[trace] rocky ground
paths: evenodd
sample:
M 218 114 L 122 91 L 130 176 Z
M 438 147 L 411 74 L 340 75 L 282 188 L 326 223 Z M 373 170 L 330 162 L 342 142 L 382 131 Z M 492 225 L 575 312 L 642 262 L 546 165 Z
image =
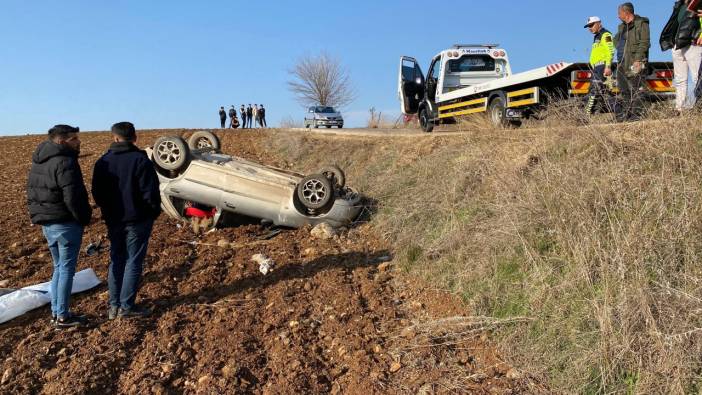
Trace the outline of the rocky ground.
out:
M 397 275 L 391 247 L 375 235 L 370 224 L 362 223 L 329 239 L 311 237 L 309 228 L 285 231 L 270 240 L 261 239 L 269 230 L 252 225 L 220 230 L 199 237 L 176 221 L 163 216 L 156 222 L 139 301 L 154 307 L 155 314 L 147 319 L 107 321 L 106 285 L 74 297 L 73 308 L 89 316 L 88 327 L 58 332 L 49 324 L 49 307 L 37 309 L 0 327 L 0 393 L 280 393 L 423 393 L 546 393 L 543 385 L 503 362 L 484 330 L 491 322 L 470 317 L 457 300 L 418 281 Z M 0 138 L 0 287 L 19 287 L 50 280 L 51 261 L 40 228 L 29 224 L 25 199 L 25 185 L 32 152 L 44 136 Z M 268 155 L 257 131 L 222 134 L 223 151 L 284 168 L 291 165 Z M 80 133 L 83 143 L 81 162 L 87 182 L 91 176 L 93 163 L 110 143 L 106 133 Z M 89 257 L 81 253 L 79 269 L 91 267 L 105 280 L 108 254 Z M 84 244 L 106 234 L 95 210 L 95 222 L 86 229 Z M 264 276 L 251 258 L 260 253 L 276 262 L 273 271 Z M 154 131 L 142 135 L 141 147 L 172 131 Z

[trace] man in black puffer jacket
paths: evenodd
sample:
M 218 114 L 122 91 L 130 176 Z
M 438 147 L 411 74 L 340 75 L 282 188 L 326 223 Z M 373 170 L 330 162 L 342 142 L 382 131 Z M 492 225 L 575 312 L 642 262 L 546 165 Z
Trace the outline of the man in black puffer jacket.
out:
M 113 319 L 117 317 L 145 316 L 150 314 L 150 310 L 136 305 L 136 295 L 140 285 L 144 261 L 154 221 L 159 216 L 161 203 L 158 177 L 152 163 L 144 152 L 133 144 L 138 140 L 133 123 L 120 121 L 112 126 L 113 142 L 108 151 L 95 164 L 92 183 L 92 191 L 95 201 L 100 208 L 108 229 L 108 235 L 111 244 L 110 253 L 111 260 L 108 273 L 109 301 L 108 319 Z
M 692 86 L 697 85 L 698 75 L 702 61 L 702 47 L 701 24 L 698 14 L 702 6 L 697 4 L 694 12 L 688 9 L 691 0 L 677 0 L 674 5 L 672 14 L 661 34 L 660 41 L 661 48 L 664 52 L 672 48 L 672 54 L 674 65 L 674 83 L 676 90 L 676 108 L 678 112 L 691 108 L 692 104 L 688 94 L 688 75 L 692 74 Z
M 42 225 L 43 233 L 47 241 L 53 262 L 53 274 L 51 282 L 51 301 L 52 321 L 57 327 L 62 328 L 82 325 L 85 317 L 70 312 L 69 306 L 74 274 L 81 245 L 84 227 L 90 222 L 92 213 L 78 160 L 78 156 L 80 148 L 79 129 L 66 125 L 57 125 L 49 130 L 49 139 L 39 144 L 32 158 L 32 165 L 28 178 L 27 188 L 29 213 L 33 224 Z

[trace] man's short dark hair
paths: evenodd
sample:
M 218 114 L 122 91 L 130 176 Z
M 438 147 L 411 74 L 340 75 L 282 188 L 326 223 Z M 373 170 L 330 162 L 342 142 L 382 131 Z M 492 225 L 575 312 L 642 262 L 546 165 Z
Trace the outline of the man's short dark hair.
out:
M 136 133 L 134 125 L 130 122 L 120 122 L 114 124 L 111 129 L 111 132 L 115 135 L 126 141 L 130 142 L 136 140 Z
M 50 129 L 49 128 L 48 134 L 50 139 L 54 139 L 59 138 L 64 139 L 68 138 L 68 135 L 74 133 L 79 133 L 79 127 L 74 127 L 67 125 L 59 124 L 61 125 L 56 125 Z
M 627 2 L 620 5 L 620 9 L 621 9 L 632 14 L 634 14 L 635 13 L 635 9 L 633 3 L 629 2 Z

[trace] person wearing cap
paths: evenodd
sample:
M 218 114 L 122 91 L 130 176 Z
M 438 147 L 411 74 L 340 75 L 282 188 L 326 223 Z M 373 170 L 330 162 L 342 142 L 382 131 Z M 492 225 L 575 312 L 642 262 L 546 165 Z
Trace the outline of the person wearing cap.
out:
M 145 152 L 136 147 L 137 135 L 133 124 L 129 122 L 120 122 L 113 125 L 111 129 L 113 141 L 108 150 L 95 164 L 92 182 L 92 194 L 106 224 L 110 243 L 110 263 L 108 271 L 109 304 L 108 319 L 119 317 L 143 317 L 152 313 L 149 309 L 136 304 L 137 293 L 140 286 L 144 262 L 154 222 L 161 212 L 161 202 L 158 176 L 152 163 Z
M 695 87 L 698 82 L 698 76 L 702 59 L 702 27 L 699 15 L 702 5 L 695 6 L 693 10 L 689 9 L 692 0 L 677 0 L 674 4 L 672 14 L 660 36 L 660 45 L 663 52 L 672 49 L 672 55 L 674 67 L 674 83 L 676 91 L 676 98 L 675 107 L 678 112 L 691 108 L 691 101 L 688 95 L 688 76 L 692 74 L 692 83 Z
M 612 63 L 615 53 L 615 51 L 612 34 L 602 26 L 602 21 L 598 16 L 589 17 L 585 27 L 591 31 L 594 35 L 594 41 L 592 47 L 590 58 L 590 66 L 592 69 L 592 75 L 586 110 L 587 115 L 593 115 L 597 105 L 602 103 L 606 100 L 604 95 L 606 91 L 605 82 L 606 78 L 612 76 Z
M 56 125 L 49 130 L 47 139 L 39 144 L 32 157 L 32 164 L 27 183 L 27 202 L 32 224 L 41 225 L 43 234 L 47 241 L 53 264 L 53 273 L 50 285 L 52 323 L 58 328 L 65 328 L 82 325 L 85 321 L 85 316 L 72 312 L 69 308 L 74 275 L 82 241 L 84 227 L 88 225 L 92 216 L 92 212 L 78 159 L 81 143 L 78 136 L 79 128 L 66 125 Z
M 649 19 L 635 14 L 635 8 L 631 2 L 621 4 L 618 8 L 618 17 L 622 21 L 614 38 L 614 43 L 617 50 L 617 67 L 616 74 L 618 87 L 620 91 L 620 101 L 616 107 L 617 122 L 638 120 L 642 115 L 643 105 L 640 90 L 645 78 L 650 47 L 650 26 Z

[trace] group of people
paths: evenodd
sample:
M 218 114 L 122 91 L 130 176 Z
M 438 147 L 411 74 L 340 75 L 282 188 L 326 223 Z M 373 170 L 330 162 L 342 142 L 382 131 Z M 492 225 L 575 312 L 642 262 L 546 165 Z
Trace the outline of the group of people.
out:
M 120 121 L 112 126 L 112 142 L 108 150 L 94 165 L 92 181 L 92 195 L 106 225 L 110 247 L 110 262 L 108 272 L 109 301 L 107 315 L 110 320 L 119 317 L 142 317 L 151 314 L 150 309 L 136 304 L 136 296 L 141 283 L 143 265 L 154 221 L 161 213 L 161 203 L 158 177 L 152 163 L 145 152 L 136 147 L 137 136 L 134 124 Z M 81 247 L 84 229 L 92 220 L 92 210 L 78 159 L 80 148 L 79 128 L 66 125 L 56 125 L 48 131 L 48 139 L 38 145 L 33 155 L 27 188 L 28 206 L 32 224 L 41 225 L 53 262 L 53 273 L 50 285 L 52 324 L 59 328 L 69 328 L 85 324 L 87 317 L 70 309 L 70 303 L 73 279 Z
M 219 114 L 221 128 L 225 128 L 228 114 L 230 121 L 229 128 L 236 128 L 240 126 L 244 128 L 262 127 L 263 128 L 267 127 L 266 118 L 266 110 L 263 104 L 254 104 L 253 107 L 250 103 L 246 108 L 242 103 L 239 110 L 239 114 L 241 115 L 241 124 L 237 117 L 237 111 L 233 104 L 228 111 L 225 111 L 224 107 L 220 107 Z
M 621 21 L 615 36 L 603 27 L 602 19 L 595 16 L 589 18 L 585 26 L 595 35 L 590 60 L 592 76 L 586 109 L 587 114 L 593 114 L 599 106 L 607 102 L 606 80 L 614 74 L 621 94 L 621 100 L 613 105 L 618 121 L 636 120 L 640 117 L 642 108 L 640 89 L 646 78 L 647 63 L 649 59 L 650 39 L 649 19 L 636 14 L 633 3 L 628 2 L 618 6 L 618 16 Z M 662 51 L 672 50 L 674 69 L 674 84 L 676 91 L 675 109 L 681 113 L 699 104 L 702 97 L 702 2 L 691 0 L 678 0 L 674 2 L 673 12 L 661 34 L 660 43 Z M 695 99 L 688 96 L 689 74 L 695 87 Z M 613 64 L 616 53 L 617 67 L 613 72 Z

